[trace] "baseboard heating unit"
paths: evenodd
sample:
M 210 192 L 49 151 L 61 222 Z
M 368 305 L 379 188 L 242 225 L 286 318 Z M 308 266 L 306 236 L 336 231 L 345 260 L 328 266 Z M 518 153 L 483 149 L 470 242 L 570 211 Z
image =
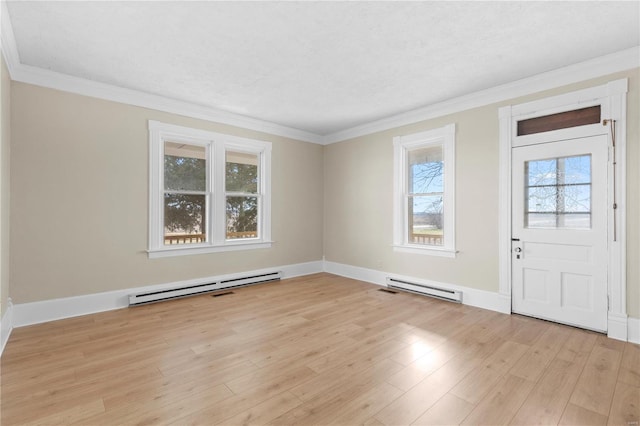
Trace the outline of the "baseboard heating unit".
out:
M 440 288 L 423 284 L 411 282 L 390 277 L 386 277 L 387 286 L 390 288 L 401 290 L 409 292 L 428 296 L 459 303 L 462 303 L 462 292 L 460 291 Z
M 155 291 L 146 292 L 129 295 L 129 306 L 139 305 L 203 294 L 224 289 L 234 288 L 252 285 L 280 280 L 282 277 L 282 271 L 273 272 L 246 276 L 241 276 L 208 283 L 185 286 Z

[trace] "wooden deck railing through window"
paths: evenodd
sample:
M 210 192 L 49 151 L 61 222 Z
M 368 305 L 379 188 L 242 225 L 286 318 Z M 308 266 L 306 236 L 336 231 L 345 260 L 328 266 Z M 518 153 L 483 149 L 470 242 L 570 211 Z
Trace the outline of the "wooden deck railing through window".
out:
M 206 234 L 175 234 L 173 235 L 165 235 L 164 240 L 164 245 L 185 244 L 201 243 L 206 241 Z M 227 232 L 227 239 L 236 239 L 253 238 L 257 238 L 257 231 L 245 231 L 243 232 Z
M 443 245 L 442 236 L 441 234 L 427 234 L 411 233 L 411 243 L 418 244 L 435 245 L 439 245 L 439 246 Z

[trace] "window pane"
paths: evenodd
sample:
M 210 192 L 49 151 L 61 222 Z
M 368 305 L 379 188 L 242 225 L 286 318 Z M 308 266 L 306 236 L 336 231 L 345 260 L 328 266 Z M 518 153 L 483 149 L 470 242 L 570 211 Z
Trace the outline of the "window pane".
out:
M 527 215 L 527 228 L 555 228 L 557 221 L 557 215 L 554 213 L 531 213 Z
M 436 193 L 443 192 L 443 149 L 441 145 L 437 145 L 408 151 L 409 174 L 408 179 L 408 187 L 409 193 L 417 194 Z
M 557 180 L 557 163 L 556 159 L 552 159 L 548 160 L 543 160 L 531 161 L 526 163 L 527 167 L 528 183 L 529 186 L 546 185 L 555 185 Z
M 526 182 L 525 193 L 526 197 L 525 224 L 528 228 L 556 228 L 589 229 L 591 225 L 591 155 L 577 156 L 531 161 L 525 163 Z
M 164 173 L 164 180 L 165 190 L 170 191 L 206 191 L 206 172 L 205 147 L 169 142 L 165 142 Z
M 242 197 L 233 196 L 227 197 L 226 208 L 227 228 L 226 239 L 258 238 L 257 226 L 258 204 L 257 197 Z
M 408 233 L 409 231 L 408 239 L 409 243 L 442 246 L 443 244 L 444 225 L 443 208 L 443 195 L 431 195 L 429 196 L 417 196 L 408 198 Z
M 588 213 L 578 213 L 576 214 L 559 214 L 558 220 L 559 226 L 557 227 L 572 229 L 591 229 L 591 215 Z
M 565 184 L 591 183 L 591 155 L 584 155 L 584 156 L 568 157 L 560 159 L 558 160 L 563 162 L 564 176 L 563 180 Z
M 591 215 L 587 213 L 531 213 L 527 215 L 527 228 L 553 228 L 576 229 L 591 229 Z
M 258 155 L 226 151 L 226 191 L 234 192 L 257 193 L 258 184 Z
M 601 122 L 601 105 L 591 107 L 583 108 L 576 110 L 569 111 L 518 121 L 517 126 L 517 135 L 520 136 L 555 130 L 568 128 L 597 123 Z
M 205 221 L 206 215 L 206 195 L 182 194 L 165 194 L 164 199 L 164 244 L 185 244 L 206 242 L 206 225 Z
M 591 209 L 591 184 L 581 184 L 577 185 L 563 186 L 559 187 L 559 201 L 561 204 L 559 210 L 566 213 L 589 213 Z
M 528 188 L 528 212 L 556 212 L 557 210 L 556 204 L 557 200 L 557 186 L 545 186 L 541 187 L 532 187 Z

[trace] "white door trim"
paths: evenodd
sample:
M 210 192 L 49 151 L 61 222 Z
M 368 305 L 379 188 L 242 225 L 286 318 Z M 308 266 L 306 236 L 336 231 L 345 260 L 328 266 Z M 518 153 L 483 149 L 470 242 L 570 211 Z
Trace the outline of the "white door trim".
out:
M 614 214 L 612 209 L 608 208 L 608 295 L 609 299 L 608 320 L 608 337 L 628 342 L 628 322 L 626 310 L 626 123 L 628 79 L 620 79 L 595 87 L 521 104 L 499 108 L 499 293 L 506 299 L 511 300 L 511 237 L 512 233 L 511 190 L 511 148 L 536 143 L 543 139 L 548 140 L 553 139 L 560 140 L 572 137 L 593 135 L 605 133 L 609 135 L 609 151 L 611 156 L 611 137 L 609 127 L 596 124 L 573 129 L 565 129 L 534 135 L 516 136 L 517 121 L 527 118 L 535 117 L 597 105 L 601 105 L 602 118 L 616 120 L 616 189 L 617 209 Z M 610 163 L 608 172 L 609 176 L 609 205 L 613 206 L 612 193 L 613 168 Z M 615 243 L 612 238 L 614 220 L 616 221 L 617 237 Z

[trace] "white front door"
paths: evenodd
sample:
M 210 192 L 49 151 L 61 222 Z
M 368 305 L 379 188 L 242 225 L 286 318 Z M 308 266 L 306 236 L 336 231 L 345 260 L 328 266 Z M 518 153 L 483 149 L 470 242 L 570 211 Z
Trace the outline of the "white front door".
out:
M 606 135 L 601 135 L 512 148 L 512 308 L 513 312 L 598 331 L 607 331 L 607 207 L 607 161 L 608 151 Z

